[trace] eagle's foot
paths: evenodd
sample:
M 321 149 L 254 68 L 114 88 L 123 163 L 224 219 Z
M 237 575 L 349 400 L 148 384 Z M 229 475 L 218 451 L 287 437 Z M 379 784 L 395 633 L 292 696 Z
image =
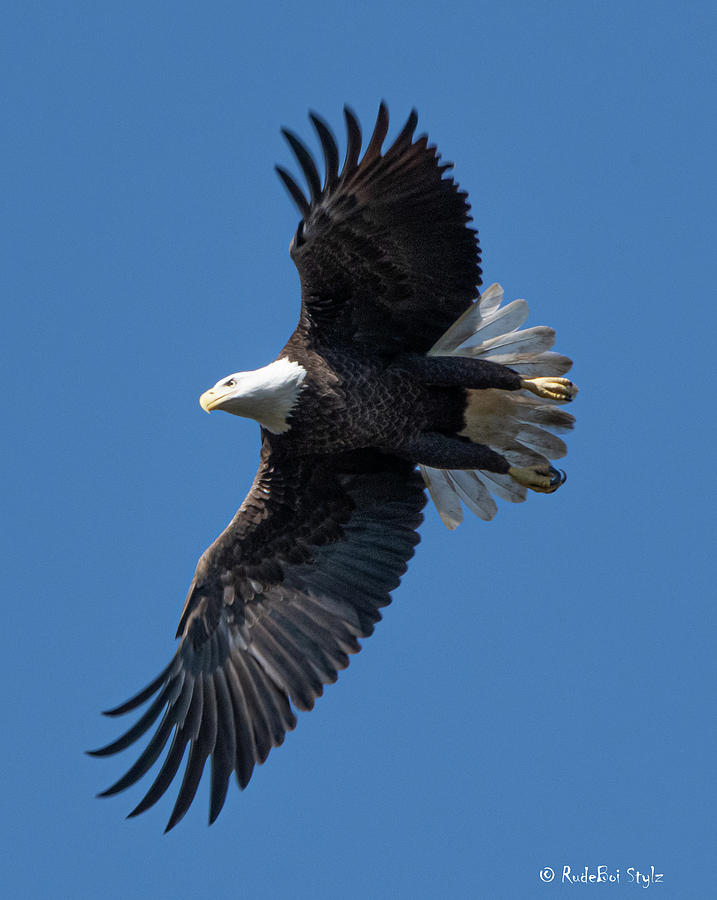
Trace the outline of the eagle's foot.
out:
M 567 402 L 573 400 L 578 392 L 577 386 L 567 378 L 557 377 L 538 377 L 531 379 L 523 379 L 521 387 L 532 392 L 541 398 Z
M 547 467 L 514 467 L 510 466 L 508 473 L 516 482 L 534 491 L 544 493 L 554 493 L 566 480 L 566 473 L 551 466 Z

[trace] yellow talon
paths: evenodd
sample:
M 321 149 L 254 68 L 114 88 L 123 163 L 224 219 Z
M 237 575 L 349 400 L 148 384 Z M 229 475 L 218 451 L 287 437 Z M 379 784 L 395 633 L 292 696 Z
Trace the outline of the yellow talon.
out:
M 553 493 L 566 481 L 566 474 L 552 466 L 546 467 L 514 467 L 510 466 L 508 473 L 516 482 L 536 492 L 547 493 Z
M 578 389 L 576 385 L 567 378 L 557 377 L 539 377 L 531 379 L 523 379 L 521 387 L 529 391 L 544 399 L 567 402 L 572 401 L 578 393 Z

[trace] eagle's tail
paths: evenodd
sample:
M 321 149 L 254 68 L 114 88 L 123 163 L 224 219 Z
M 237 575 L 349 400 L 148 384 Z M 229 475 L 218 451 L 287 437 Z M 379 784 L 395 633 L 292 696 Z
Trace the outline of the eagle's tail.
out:
M 551 350 L 555 339 L 555 331 L 544 325 L 520 330 L 529 313 L 526 300 L 516 300 L 502 307 L 503 288 L 493 283 L 480 297 L 448 330 L 429 351 L 429 355 L 481 358 L 508 366 L 527 378 L 564 375 L 573 365 L 569 358 Z M 485 444 L 505 456 L 512 466 L 548 466 L 548 460 L 561 458 L 567 451 L 564 443 L 555 433 L 573 428 L 574 418 L 555 401 L 539 398 L 526 391 L 511 392 L 497 389 L 469 390 L 464 434 L 474 442 Z M 462 519 L 461 501 L 482 519 L 490 521 L 498 510 L 493 495 L 512 502 L 523 502 L 527 489 L 509 476 L 484 471 L 444 470 L 421 466 L 421 472 L 443 522 L 450 529 L 455 529 Z

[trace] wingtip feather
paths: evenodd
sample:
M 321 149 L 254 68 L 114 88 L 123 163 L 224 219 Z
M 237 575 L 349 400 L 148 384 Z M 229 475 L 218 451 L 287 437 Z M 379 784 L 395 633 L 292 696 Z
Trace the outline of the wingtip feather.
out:
M 324 157 L 325 167 L 325 176 L 324 189 L 331 186 L 336 180 L 338 176 L 339 157 L 337 144 L 334 135 L 327 123 L 318 115 L 314 112 L 310 110 L 309 117 L 319 137 Z
M 369 164 L 379 157 L 381 153 L 381 149 L 389 127 L 389 118 L 387 104 L 382 100 L 379 107 L 375 126 L 364 155 L 362 165 Z
M 320 198 L 321 192 L 321 180 L 315 163 L 308 149 L 298 136 L 288 129 L 282 127 L 281 132 L 289 144 L 292 151 L 303 172 L 309 187 L 311 199 L 314 202 Z
M 305 217 L 310 213 L 310 204 L 303 192 L 290 174 L 282 167 L 276 164 L 275 170 L 284 184 L 302 216 Z

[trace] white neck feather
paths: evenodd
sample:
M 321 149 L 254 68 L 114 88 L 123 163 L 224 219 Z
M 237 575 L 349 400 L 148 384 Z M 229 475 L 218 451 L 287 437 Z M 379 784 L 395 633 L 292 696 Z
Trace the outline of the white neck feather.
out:
M 231 403 L 226 403 L 223 408 L 230 412 L 254 419 L 273 433 L 284 433 L 291 427 L 287 419 L 297 400 L 307 373 L 301 365 L 286 358 L 281 358 L 264 367 L 247 372 L 241 372 L 227 377 L 236 380 L 236 388 L 231 397 Z

